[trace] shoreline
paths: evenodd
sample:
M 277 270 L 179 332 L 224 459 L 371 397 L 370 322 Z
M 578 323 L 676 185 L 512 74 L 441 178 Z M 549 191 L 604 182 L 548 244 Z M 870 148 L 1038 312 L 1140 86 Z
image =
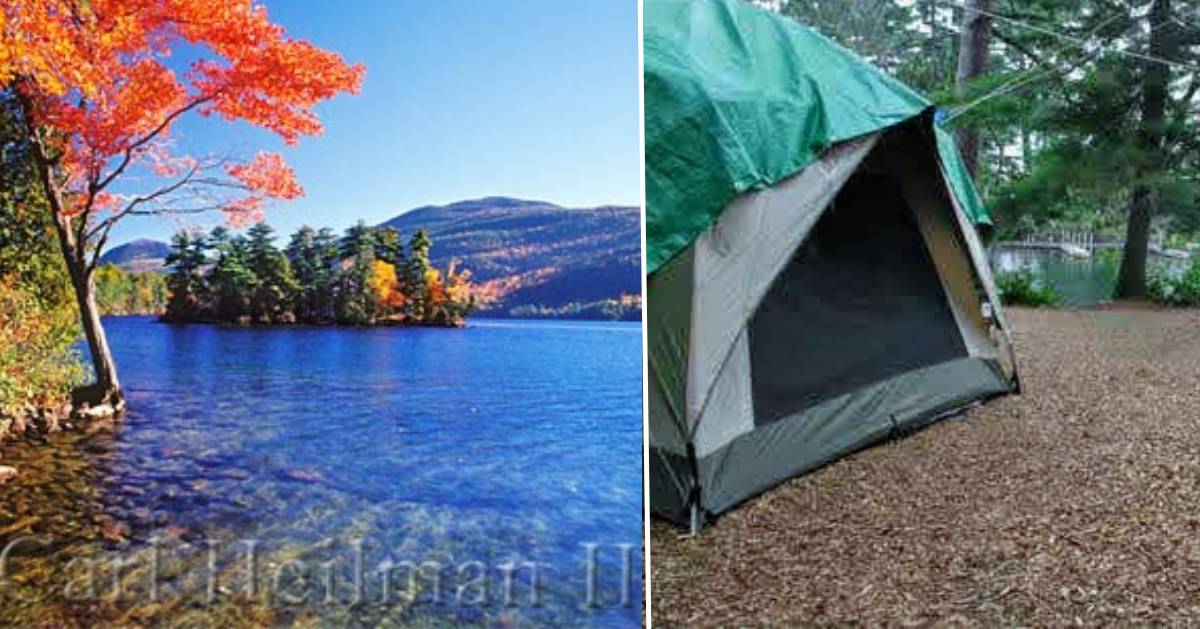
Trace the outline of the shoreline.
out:
M 250 322 L 228 321 L 212 319 L 180 320 L 174 320 L 152 315 L 129 315 L 154 318 L 156 323 L 171 325 L 211 325 L 224 328 L 237 329 L 304 328 L 424 328 L 460 329 L 467 326 L 467 320 L 450 323 L 428 322 L 384 321 L 368 324 L 357 324 L 339 323 L 334 321 L 322 322 Z M 108 315 L 112 316 L 127 316 L 125 315 Z
M 71 398 L 88 387 L 83 387 L 70 394 L 64 394 L 58 402 L 46 404 L 37 407 L 29 406 L 19 415 L 0 417 L 0 445 L 19 444 L 31 447 L 44 446 L 52 435 L 66 432 L 91 434 L 110 429 L 119 421 L 125 410 L 123 402 L 119 409 L 106 404 L 94 406 L 85 403 L 77 403 Z M 21 473 L 20 468 L 8 465 L 0 457 L 0 488 Z
M 472 320 L 513 321 L 591 322 L 604 323 L 642 323 L 642 311 L 638 310 L 635 317 L 608 318 L 604 317 L 544 316 L 514 316 L 498 312 L 474 312 L 460 327 L 467 327 Z M 360 325 L 329 323 L 254 323 L 243 325 L 215 320 L 199 320 L 195 321 L 160 321 L 164 323 L 181 325 L 196 324 L 221 325 L 228 327 L 264 328 L 275 327 L 314 327 L 323 328 L 330 327 L 353 328 L 392 327 L 449 327 L 447 326 L 410 324 L 391 325 L 387 324 Z M 101 316 L 105 318 L 131 318 L 138 317 L 159 319 L 162 315 L 158 313 L 141 314 L 131 313 L 108 313 Z

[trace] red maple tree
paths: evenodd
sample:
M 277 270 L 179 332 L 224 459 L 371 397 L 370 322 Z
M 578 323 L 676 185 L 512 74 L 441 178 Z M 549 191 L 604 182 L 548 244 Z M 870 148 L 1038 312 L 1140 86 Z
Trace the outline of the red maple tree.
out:
M 304 193 L 280 155 L 261 153 L 249 161 L 181 153 L 171 140 L 172 126 L 186 114 L 240 121 L 270 130 L 290 145 L 323 129 L 312 107 L 341 92 L 358 93 L 365 69 L 305 41 L 289 38 L 280 26 L 269 21 L 265 6 L 249 0 L 4 0 L 0 2 L 0 89 L 12 90 L 20 106 L 19 118 L 38 164 L 38 175 L 75 291 L 97 381 L 89 392 L 90 404 L 120 413 L 125 403 L 96 305 L 93 276 L 112 226 L 127 216 L 222 211 L 235 223 L 258 220 L 267 202 L 297 198 Z M 170 56 L 184 52 L 195 58 L 183 72 L 168 65 Z

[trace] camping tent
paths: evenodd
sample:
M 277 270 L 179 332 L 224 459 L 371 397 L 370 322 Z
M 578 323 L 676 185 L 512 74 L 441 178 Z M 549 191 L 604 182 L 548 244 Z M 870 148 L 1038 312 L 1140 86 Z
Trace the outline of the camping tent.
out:
M 870 444 L 917 427 L 1014 388 L 1017 377 L 1005 322 L 976 225 L 990 223 L 950 136 L 935 123 L 933 107 L 923 97 L 815 31 L 739 0 L 647 0 L 644 5 L 647 221 L 647 293 L 651 509 L 655 514 L 693 526 L 780 482 Z

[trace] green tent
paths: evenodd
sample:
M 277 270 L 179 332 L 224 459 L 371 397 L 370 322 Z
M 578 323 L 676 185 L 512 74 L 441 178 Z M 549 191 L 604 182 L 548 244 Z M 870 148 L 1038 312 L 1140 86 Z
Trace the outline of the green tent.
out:
M 1016 374 L 1006 327 L 976 225 L 990 223 L 950 135 L 935 124 L 931 102 L 862 59 L 806 27 L 739 0 L 646 0 L 643 9 L 647 212 L 647 308 L 650 382 L 651 508 L 656 514 L 694 524 L 780 482 L 866 445 L 1012 389 Z

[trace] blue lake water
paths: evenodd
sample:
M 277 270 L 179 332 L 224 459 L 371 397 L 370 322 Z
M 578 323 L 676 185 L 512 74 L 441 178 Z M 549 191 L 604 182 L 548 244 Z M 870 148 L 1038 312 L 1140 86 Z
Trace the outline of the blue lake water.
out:
M 163 538 L 177 544 L 169 551 L 202 556 L 199 549 L 214 548 L 232 598 L 250 582 L 237 568 L 250 556 L 246 540 L 257 540 L 263 590 L 279 585 L 269 617 L 282 623 L 305 619 L 374 624 L 384 620 L 629 625 L 641 623 L 642 450 L 640 325 L 627 323 L 473 320 L 466 329 L 386 328 L 227 328 L 209 325 L 165 325 L 143 317 L 105 320 L 130 408 L 116 431 L 71 444 L 88 465 L 97 519 L 128 539 L 104 542 L 106 548 Z M 399 605 L 381 592 L 387 574 L 396 599 L 416 593 L 416 601 Z M 21 450 L 9 449 L 4 458 L 20 467 Z M 407 562 L 424 565 L 410 581 L 410 567 L 388 571 Z M 183 592 L 192 575 L 174 576 Z

